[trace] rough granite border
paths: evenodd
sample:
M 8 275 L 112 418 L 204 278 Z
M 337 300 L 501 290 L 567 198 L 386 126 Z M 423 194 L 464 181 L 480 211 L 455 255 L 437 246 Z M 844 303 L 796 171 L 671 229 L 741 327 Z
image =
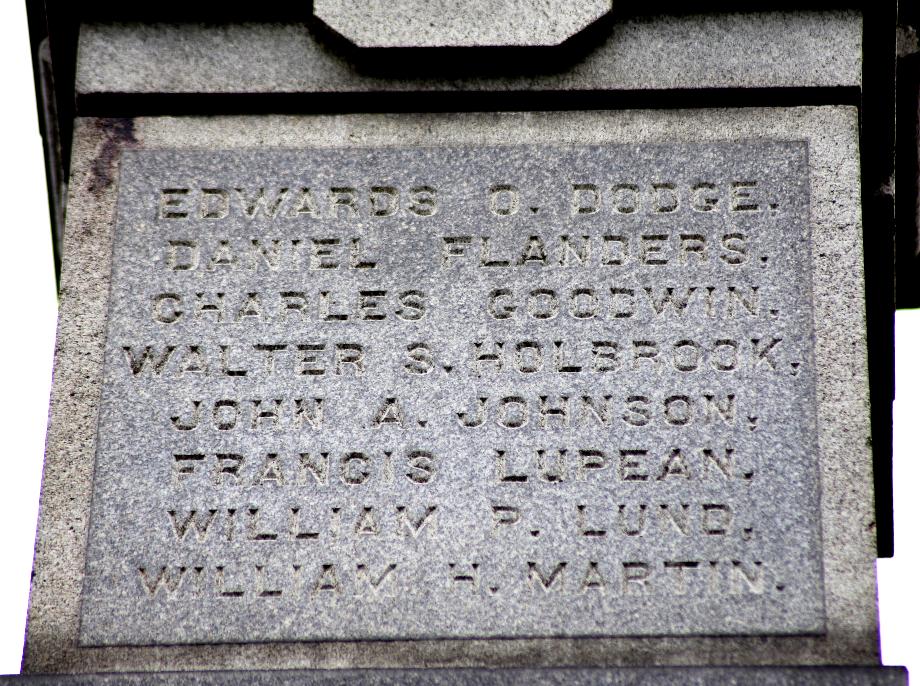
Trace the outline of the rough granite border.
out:
M 52 401 L 23 673 L 148 671 L 162 670 L 484 666 L 713 665 L 877 665 L 879 660 L 874 560 L 875 549 L 864 306 L 857 111 L 849 106 L 720 110 L 535 113 L 217 117 L 199 118 L 80 119 L 76 123 Z M 809 148 L 819 442 L 827 625 L 827 635 L 806 637 L 693 637 L 288 643 L 86 648 L 76 644 L 95 450 L 97 405 L 100 397 L 119 156 L 124 148 L 183 149 L 545 143 L 578 144 L 742 140 L 747 139 L 806 140 Z

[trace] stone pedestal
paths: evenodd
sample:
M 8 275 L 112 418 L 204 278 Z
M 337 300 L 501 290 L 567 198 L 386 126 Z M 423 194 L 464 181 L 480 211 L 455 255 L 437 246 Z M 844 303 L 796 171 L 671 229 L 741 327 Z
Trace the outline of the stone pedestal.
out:
M 439 92 L 507 104 L 510 92 L 560 104 L 557 89 L 578 97 L 680 88 L 859 88 L 859 16 L 846 12 L 635 19 L 594 28 L 596 45 L 562 69 L 468 74 L 459 79 L 370 74 L 355 55 L 296 25 L 86 25 L 77 73 L 77 98 L 92 115 L 158 103 L 173 115 L 81 116 L 75 125 L 56 368 L 24 669 L 24 683 L 98 684 L 325 683 L 903 684 L 904 671 L 878 667 L 857 107 L 839 102 L 791 106 L 543 111 L 423 113 Z M 225 93 L 251 105 L 285 92 L 298 113 L 217 115 Z M 358 114 L 317 114 L 336 94 L 347 92 Z M 349 13 L 330 2 L 323 20 L 348 38 Z M 417 113 L 381 113 L 380 97 L 403 97 Z M 763 69 L 752 68 L 751 40 L 771 47 Z M 717 46 L 701 38 L 715 30 L 733 38 Z M 404 36 L 378 42 L 407 49 Z

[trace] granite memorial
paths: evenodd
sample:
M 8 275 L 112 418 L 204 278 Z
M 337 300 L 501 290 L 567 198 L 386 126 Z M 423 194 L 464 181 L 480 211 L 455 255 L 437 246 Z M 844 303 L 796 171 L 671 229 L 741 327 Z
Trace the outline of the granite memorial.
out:
M 23 683 L 99 684 L 324 683 L 906 684 L 905 673 L 878 665 L 856 108 L 841 103 L 792 107 L 416 113 L 83 116 L 75 120 L 54 391 L 23 677 Z M 209 25 L 101 24 L 83 26 L 75 90 L 90 103 L 116 92 L 239 92 L 235 34 L 248 33 L 273 70 L 303 60 L 304 70 L 255 82 L 273 92 L 378 88 L 386 78 L 366 76 L 295 24 L 231 25 L 208 37 Z M 513 36 L 478 15 L 459 17 L 447 7 L 426 33 L 419 3 L 398 4 L 409 19 L 385 31 L 387 7 L 316 0 L 316 17 L 357 46 L 412 48 L 558 44 L 609 10 L 605 3 L 521 3 Z M 648 35 L 681 32 L 684 21 L 750 24 L 718 15 L 638 20 L 568 72 L 543 75 L 577 93 L 601 79 L 612 90 L 626 88 L 616 59 L 646 59 Z M 760 16 L 791 27 L 819 25 L 847 46 L 818 72 L 797 71 L 805 81 L 858 82 L 858 15 L 849 11 Z M 425 82 L 394 78 L 385 88 L 478 89 L 427 77 Z M 675 48 L 676 63 L 699 66 L 699 41 Z M 485 90 L 530 88 L 513 75 L 490 81 Z M 164 64 L 192 59 L 177 81 Z M 218 51 L 200 63 L 195 52 L 210 41 Z M 781 67 L 757 78 L 784 80 Z

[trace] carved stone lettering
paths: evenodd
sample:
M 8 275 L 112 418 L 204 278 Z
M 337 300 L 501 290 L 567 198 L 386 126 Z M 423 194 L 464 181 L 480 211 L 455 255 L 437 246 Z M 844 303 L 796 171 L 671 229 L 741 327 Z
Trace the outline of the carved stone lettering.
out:
M 824 628 L 815 411 L 807 146 L 799 142 L 764 142 L 560 147 L 538 146 L 308 150 L 126 151 L 121 161 L 111 296 L 80 634 L 84 645 L 496 637 L 817 634 Z

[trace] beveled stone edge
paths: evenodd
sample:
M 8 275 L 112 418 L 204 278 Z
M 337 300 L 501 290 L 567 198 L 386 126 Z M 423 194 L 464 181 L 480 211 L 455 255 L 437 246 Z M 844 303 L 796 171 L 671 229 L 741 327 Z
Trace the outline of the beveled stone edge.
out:
M 541 32 L 532 32 L 527 38 L 507 37 L 503 39 L 496 39 L 488 36 L 501 35 L 501 29 L 489 32 L 478 29 L 486 22 L 501 26 L 515 23 L 516 17 L 482 17 L 483 13 L 496 8 L 480 6 L 488 3 L 466 1 L 461 12 L 472 31 L 457 37 L 456 32 L 445 28 L 435 33 L 442 38 L 424 36 L 409 40 L 387 36 L 387 30 L 362 31 L 349 16 L 358 13 L 369 24 L 378 26 L 382 24 L 380 13 L 384 6 L 387 10 L 400 9 L 396 3 L 367 2 L 350 2 L 346 0 L 314 0 L 313 5 L 314 16 L 340 35 L 359 47 L 407 48 L 423 47 L 541 47 L 557 45 L 581 32 L 612 9 L 612 0 L 599 0 L 591 4 L 599 6 L 594 11 L 582 12 L 577 22 L 570 22 L 563 27 L 559 15 L 565 12 L 563 4 L 556 7 L 557 14 L 547 18 L 548 28 Z
M 337 686 L 343 683 L 372 686 L 393 686 L 406 683 L 445 686 L 464 686 L 468 684 L 493 684 L 497 686 L 551 686 L 601 684 L 612 686 L 685 686 L 688 679 L 693 679 L 693 686 L 720 686 L 737 683 L 740 677 L 744 686 L 755 686 L 767 677 L 771 686 L 838 686 L 843 678 L 848 686 L 908 686 L 908 673 L 904 667 L 830 667 L 638 667 L 629 668 L 459 669 L 361 670 L 265 671 L 169 672 L 114 674 L 0 676 L 0 684 L 20 686 L 222 686 L 226 683 L 283 686 Z

